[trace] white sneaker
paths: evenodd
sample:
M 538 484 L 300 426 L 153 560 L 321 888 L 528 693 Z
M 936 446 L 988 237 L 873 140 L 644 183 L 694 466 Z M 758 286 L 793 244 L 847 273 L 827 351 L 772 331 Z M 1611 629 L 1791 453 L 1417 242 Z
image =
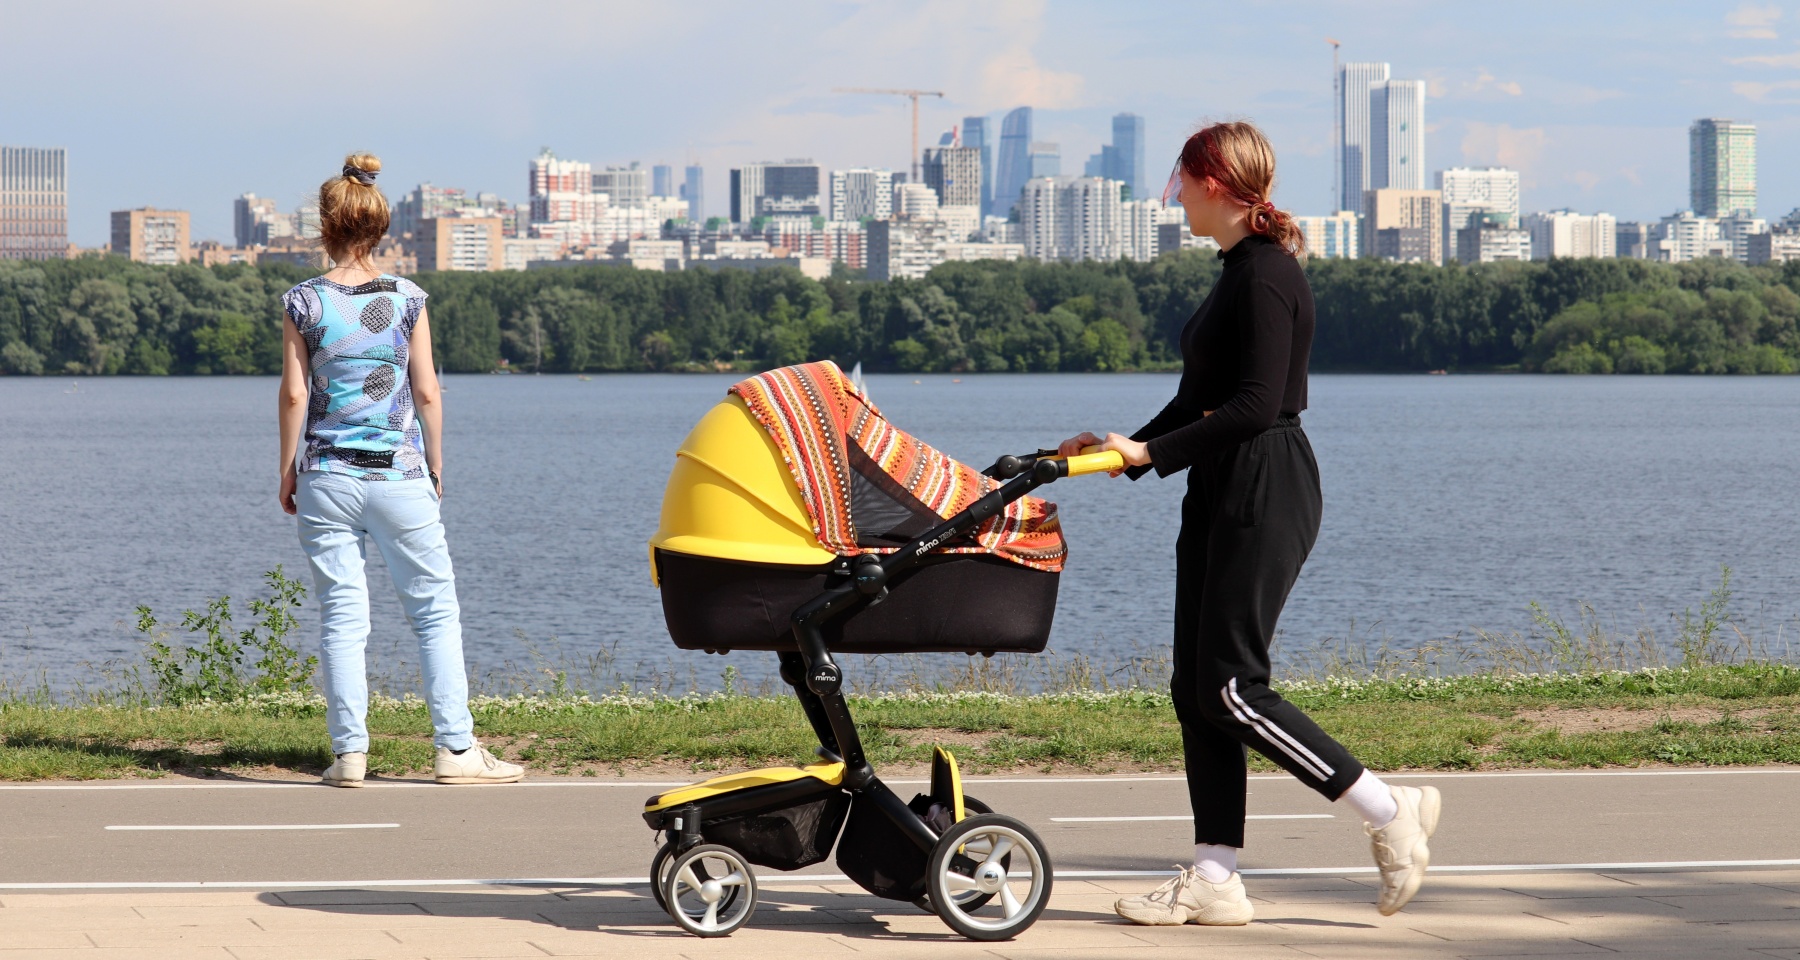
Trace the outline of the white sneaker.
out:
M 1149 894 L 1122 898 L 1115 903 L 1115 911 L 1122 917 L 1140 925 L 1180 925 L 1186 923 L 1227 926 L 1248 924 L 1253 918 L 1254 910 L 1248 899 L 1239 874 L 1235 872 L 1225 881 L 1216 883 L 1207 880 L 1191 867 L 1182 867 L 1178 874 Z
M 446 784 L 512 783 L 521 780 L 524 774 L 524 767 L 499 760 L 477 742 L 459 755 L 444 747 L 437 747 L 434 773 L 436 782 Z
M 334 763 L 323 773 L 323 782 L 332 786 L 353 788 L 362 786 L 366 773 L 367 760 L 365 752 L 350 752 L 336 756 Z
M 1411 900 L 1421 887 L 1430 859 L 1428 840 L 1437 827 L 1441 808 L 1441 795 L 1435 787 L 1391 787 L 1398 809 L 1396 817 L 1385 827 L 1378 829 L 1365 826 L 1382 882 L 1378 903 L 1378 911 L 1386 917 L 1397 913 Z

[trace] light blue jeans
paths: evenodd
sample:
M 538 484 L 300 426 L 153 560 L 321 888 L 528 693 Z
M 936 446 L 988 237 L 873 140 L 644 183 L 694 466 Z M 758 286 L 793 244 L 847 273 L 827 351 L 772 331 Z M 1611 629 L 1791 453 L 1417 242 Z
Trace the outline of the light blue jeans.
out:
M 369 593 L 365 574 L 366 538 L 372 539 L 388 567 L 397 593 L 419 644 L 421 670 L 437 746 L 461 750 L 473 745 L 473 731 L 454 578 L 436 495 L 429 480 L 368 481 L 345 475 L 311 471 L 299 474 L 296 497 L 300 538 L 314 575 L 315 593 L 321 605 L 320 641 L 329 734 L 334 754 L 368 751 L 366 719 L 368 692 L 365 652 L 369 629 Z

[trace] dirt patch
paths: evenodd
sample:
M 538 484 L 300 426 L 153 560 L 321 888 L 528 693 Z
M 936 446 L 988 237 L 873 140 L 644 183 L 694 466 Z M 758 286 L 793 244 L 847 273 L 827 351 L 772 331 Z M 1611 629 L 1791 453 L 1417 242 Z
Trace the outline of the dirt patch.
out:
M 1006 735 L 1005 731 L 982 731 L 976 732 L 945 728 L 925 728 L 893 729 L 892 732 L 907 739 L 909 743 L 927 745 L 940 745 L 952 750 L 985 750 L 994 739 Z
M 1779 711 L 1767 708 L 1757 708 L 1731 712 L 1711 707 L 1679 707 L 1656 709 L 1553 707 L 1543 709 L 1521 710 L 1515 714 L 1514 719 L 1528 722 L 1538 729 L 1553 729 L 1565 735 L 1645 731 L 1664 719 L 1680 723 L 1703 724 L 1717 723 L 1728 715 L 1737 720 L 1752 721 Z

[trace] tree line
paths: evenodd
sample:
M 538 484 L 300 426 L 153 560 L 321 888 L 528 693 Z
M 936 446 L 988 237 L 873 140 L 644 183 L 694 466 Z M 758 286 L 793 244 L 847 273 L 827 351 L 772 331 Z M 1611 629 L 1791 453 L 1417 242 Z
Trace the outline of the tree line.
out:
M 1188 249 L 1148 262 L 958 262 L 939 265 L 925 279 L 869 282 L 842 270 L 819 282 L 790 269 L 651 272 L 605 265 L 518 272 L 422 274 L 415 278 L 429 293 L 435 350 L 447 371 L 540 370 L 552 372 L 753 370 L 819 358 L 893 371 L 1109 371 L 1171 368 L 1179 363 L 1179 333 L 1218 276 L 1221 263 L 1211 252 Z M 1510 370 L 1582 373 L 1792 373 L 1800 362 L 1800 263 L 1748 267 L 1718 259 L 1675 265 L 1610 259 L 1439 266 L 1360 260 L 1312 260 L 1306 266 L 1318 309 L 1313 367 L 1322 371 Z M 281 293 L 311 273 L 291 264 L 154 267 L 111 257 L 0 264 L 0 372 L 15 374 L 269 374 L 280 370 Z

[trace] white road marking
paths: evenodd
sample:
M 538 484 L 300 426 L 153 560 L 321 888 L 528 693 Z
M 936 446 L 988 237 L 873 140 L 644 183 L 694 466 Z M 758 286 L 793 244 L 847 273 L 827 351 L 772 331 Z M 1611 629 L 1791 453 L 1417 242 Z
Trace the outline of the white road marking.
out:
M 346 824 L 206 825 L 108 825 L 104 829 L 110 831 L 283 831 L 316 830 L 390 829 L 399 827 L 399 823 L 350 823 Z
M 1800 775 L 1800 766 L 1790 768 L 1539 770 L 1416 773 L 1380 773 L 1383 780 L 1447 780 L 1495 778 L 1634 777 L 1746 776 L 1751 775 Z M 107 781 L 98 783 L 0 784 L 0 791 L 27 791 L 233 789 L 297 789 L 326 788 L 321 782 L 211 783 L 156 783 Z M 1019 784 L 1082 784 L 1186 782 L 1185 776 L 1149 776 L 1123 775 L 1078 777 L 964 777 L 964 783 Z M 688 785 L 697 781 L 614 781 L 584 778 L 563 780 L 530 780 L 506 786 L 524 788 L 553 788 L 570 787 L 593 788 L 663 788 Z M 427 781 L 367 781 L 365 789 L 443 789 L 442 785 Z M 1252 781 L 1285 781 L 1294 779 L 1286 774 L 1249 775 Z M 914 785 L 930 783 L 924 779 L 893 779 L 884 781 L 892 785 Z
M 0 890 L 251 889 L 327 889 L 495 886 L 590 887 L 648 885 L 649 877 L 590 877 L 574 878 L 447 879 L 295 881 L 195 881 L 22 882 L 0 883 Z M 1776 860 L 1658 861 L 1641 862 L 1473 865 L 1432 865 L 1433 873 L 1490 874 L 1568 872 L 1625 872 L 1733 869 L 1775 867 L 1800 867 L 1800 859 Z M 1372 875 L 1378 870 L 1372 866 L 1305 868 L 1250 868 L 1239 871 L 1246 876 L 1283 877 L 1333 875 Z M 1158 870 L 1057 870 L 1054 876 L 1067 879 L 1169 877 L 1168 869 Z M 849 881 L 844 874 L 758 874 L 758 883 L 836 883 Z
M 1173 816 L 1122 816 L 1100 817 L 1049 817 L 1050 822 L 1067 823 L 1174 821 L 1192 821 L 1192 814 Z M 1246 815 L 1247 820 L 1294 820 L 1317 819 L 1336 819 L 1333 814 L 1287 814 L 1285 815 Z

